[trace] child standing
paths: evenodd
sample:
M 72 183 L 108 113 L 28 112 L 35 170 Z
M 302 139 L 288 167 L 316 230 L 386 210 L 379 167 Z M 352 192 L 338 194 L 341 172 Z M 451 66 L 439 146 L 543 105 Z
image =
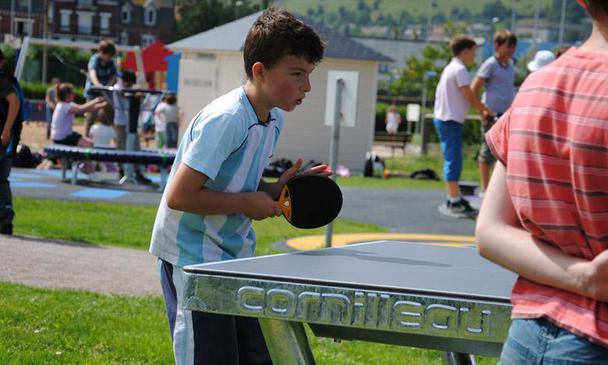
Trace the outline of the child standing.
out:
M 266 183 L 261 179 L 264 168 L 268 165 L 283 127 L 282 111 L 292 111 L 303 102 L 305 96 L 311 90 L 310 75 L 323 55 L 323 44 L 318 35 L 309 27 L 284 10 L 269 8 L 255 21 L 246 38 L 243 49 L 245 68 L 247 78 L 245 84 L 212 101 L 190 123 L 184 134 L 157 215 L 152 235 L 150 251 L 159 258 L 161 281 L 174 347 L 176 364 L 272 364 L 257 319 L 218 315 L 184 310 L 181 305 L 182 283 L 182 266 L 254 256 L 255 234 L 250 221 L 279 216 L 282 212 L 273 204 L 281 188 L 302 166 L 302 159 L 283 174 L 276 183 Z M 317 173 L 330 174 L 329 166 L 323 165 L 310 170 Z
M 166 134 L 166 128 L 167 124 L 165 118 L 161 113 L 164 105 L 166 105 L 166 96 L 163 96 L 160 103 L 157 106 L 154 111 L 154 120 L 155 140 L 157 149 L 162 149 L 166 147 L 166 141 L 167 143 Z
M 608 138 L 606 117 L 608 113 L 608 39 L 608 3 L 604 0 L 578 0 L 593 19 L 593 30 L 589 39 L 578 49 L 572 48 L 554 62 L 529 75 L 521 87 L 512 105 L 486 136 L 488 144 L 499 161 L 496 165 L 478 218 L 476 237 L 481 255 L 520 275 L 512 291 L 512 323 L 500 359 L 501 364 L 607 364 L 608 358 L 608 218 L 606 213 L 608 205 Z
M 165 142 L 162 147 L 171 148 L 176 148 L 177 144 L 179 125 L 179 110 L 177 106 L 177 100 L 175 94 L 171 93 L 164 97 L 155 110 L 155 120 L 160 119 L 157 123 L 164 123 L 165 133 L 163 137 Z M 157 139 L 157 148 L 159 143 Z
M 474 94 L 478 95 L 482 88 L 486 88 L 483 97 L 484 102 L 496 113 L 497 118 L 501 116 L 510 106 L 515 95 L 515 75 L 514 62 L 512 58 L 517 46 L 517 38 L 513 33 L 508 30 L 501 30 L 496 32 L 493 39 L 494 43 L 495 54 L 484 61 L 479 70 L 476 77 L 473 82 L 472 89 Z M 494 165 L 496 160 L 489 149 L 483 136 L 494 125 L 495 117 L 481 117 L 481 125 L 482 139 L 478 158 L 480 174 L 481 190 L 480 197 L 487 190 L 491 169 Z
M 457 36 L 449 43 L 454 56 L 451 61 L 443 71 L 437 87 L 434 110 L 434 125 L 440 140 L 444 160 L 443 173 L 447 188 L 447 201 L 438 208 L 441 213 L 452 217 L 461 218 L 474 217 L 478 212 L 470 206 L 468 201 L 462 198 L 458 184 L 463 165 L 463 152 L 462 148 L 463 130 L 463 124 L 470 106 L 476 107 L 484 117 L 492 114 L 491 110 L 479 100 L 470 88 L 471 78 L 466 66 L 474 62 L 476 54 L 476 42 L 468 36 Z

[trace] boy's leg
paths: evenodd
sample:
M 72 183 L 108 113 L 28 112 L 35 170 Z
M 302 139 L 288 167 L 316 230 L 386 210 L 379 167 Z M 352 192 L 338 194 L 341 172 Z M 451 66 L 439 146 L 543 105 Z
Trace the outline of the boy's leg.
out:
M 496 160 L 491 151 L 489 147 L 485 141 L 485 135 L 495 123 L 493 118 L 492 120 L 487 120 L 482 126 L 481 146 L 480 147 L 478 159 L 480 172 L 480 176 L 481 188 L 484 193 L 487 189 L 490 178 L 490 171 Z
M 15 215 L 12 204 L 12 194 L 9 181 L 8 180 L 10 173 L 12 163 L 12 159 L 7 158 L 5 149 L 0 146 L 0 234 L 12 234 L 13 227 L 12 222 Z
M 181 298 L 183 289 L 182 270 L 165 261 L 159 259 L 161 283 L 172 339 L 175 363 L 179 365 L 188 364 L 218 364 L 235 365 L 239 364 L 235 317 L 228 316 L 185 310 L 181 308 Z
M 272 360 L 269 353 L 259 322 L 257 318 L 241 317 L 235 317 L 238 342 L 239 358 L 239 364 L 264 365 L 272 365 Z
M 463 163 L 462 158 L 462 124 L 454 121 L 442 121 L 435 118 L 434 124 L 441 143 L 443 158 L 444 158 L 443 171 L 443 175 L 447 185 L 448 195 L 451 198 L 458 198 L 460 194 L 458 186 Z

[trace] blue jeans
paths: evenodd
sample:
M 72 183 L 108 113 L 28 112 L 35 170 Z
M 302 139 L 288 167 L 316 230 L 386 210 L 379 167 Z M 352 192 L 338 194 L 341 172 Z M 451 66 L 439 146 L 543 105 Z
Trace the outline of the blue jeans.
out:
M 166 126 L 166 146 L 169 148 L 177 148 L 178 134 L 178 124 L 173 122 L 169 122 Z
M 507 340 L 503 347 L 499 364 L 504 365 L 536 364 L 541 365 L 571 365 L 580 364 L 591 365 L 608 364 L 608 348 L 592 343 L 587 340 L 557 326 L 545 318 L 537 319 L 517 319 L 512 321 Z
M 444 160 L 443 169 L 443 176 L 446 181 L 459 181 L 463 166 L 463 151 L 462 147 L 463 133 L 463 124 L 455 121 L 443 121 L 435 118 L 433 121 L 435 128 L 440 140 Z

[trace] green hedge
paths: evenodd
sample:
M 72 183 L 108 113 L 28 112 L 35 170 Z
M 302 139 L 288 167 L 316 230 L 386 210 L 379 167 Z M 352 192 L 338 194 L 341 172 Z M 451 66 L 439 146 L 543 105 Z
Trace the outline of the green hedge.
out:
M 21 85 L 26 99 L 43 100 L 45 99 L 46 92 L 47 88 L 51 86 L 50 84 L 45 84 L 32 82 L 22 81 Z M 86 100 L 83 94 L 83 87 L 75 87 L 75 91 L 76 95 L 75 102 L 82 105 Z

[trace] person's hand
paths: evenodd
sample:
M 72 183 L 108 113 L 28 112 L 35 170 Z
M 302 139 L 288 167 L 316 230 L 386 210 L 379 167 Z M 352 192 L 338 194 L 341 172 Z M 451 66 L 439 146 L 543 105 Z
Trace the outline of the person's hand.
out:
M 255 220 L 260 220 L 271 217 L 279 216 L 282 214 L 280 208 L 277 207 L 274 202 L 267 193 L 263 192 L 254 192 L 245 194 L 245 205 L 244 214 L 249 218 Z
M 10 131 L 7 132 L 3 131 L 0 137 L 0 141 L 3 147 L 6 147 L 10 141 L 11 133 Z
M 604 302 L 608 302 L 608 250 L 605 250 L 594 258 L 593 260 L 585 264 L 586 268 L 583 273 L 583 287 L 586 288 L 587 296 L 593 299 Z
M 329 176 L 333 173 L 331 169 L 327 164 L 323 164 L 316 166 L 310 168 L 305 170 L 299 171 L 303 164 L 303 159 L 298 159 L 294 165 L 283 173 L 279 179 L 278 183 L 281 188 L 292 178 L 298 175 L 320 174 L 325 176 Z
M 105 98 L 100 96 L 101 97 L 97 97 L 94 99 L 95 103 L 100 103 L 105 101 Z

